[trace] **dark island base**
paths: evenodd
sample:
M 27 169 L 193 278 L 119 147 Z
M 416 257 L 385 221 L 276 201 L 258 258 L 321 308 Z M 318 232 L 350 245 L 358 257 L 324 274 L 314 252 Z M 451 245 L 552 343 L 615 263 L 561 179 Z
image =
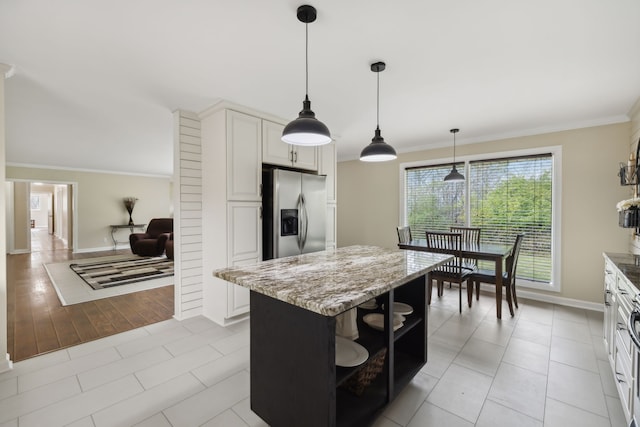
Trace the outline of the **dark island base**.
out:
M 356 341 L 367 348 L 371 357 L 387 348 L 384 369 L 359 397 L 340 386 L 365 365 L 349 368 L 335 367 L 335 318 L 321 315 L 252 291 L 251 295 L 250 344 L 251 409 L 272 427 L 286 427 L 304 425 L 309 427 L 370 426 L 384 409 L 411 380 L 427 361 L 426 337 L 427 331 L 425 280 L 423 276 L 378 297 L 378 305 L 386 307 L 377 311 L 385 313 L 385 331 L 375 331 L 362 321 L 362 315 L 371 312 L 359 310 L 358 319 L 359 337 Z M 392 332 L 392 315 L 388 308 L 394 300 L 410 304 L 415 310 L 406 319 L 402 328 Z

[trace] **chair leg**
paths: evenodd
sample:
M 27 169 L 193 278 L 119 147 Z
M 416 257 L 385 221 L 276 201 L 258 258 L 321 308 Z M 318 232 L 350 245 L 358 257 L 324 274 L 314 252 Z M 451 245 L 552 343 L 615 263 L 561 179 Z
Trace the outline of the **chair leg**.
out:
M 476 300 L 479 300 L 480 288 L 480 283 L 479 281 L 475 281 L 476 293 Z
M 442 297 L 443 293 L 443 281 L 441 280 L 437 280 L 437 285 L 438 297 Z
M 467 281 L 467 295 L 468 305 L 470 309 L 472 306 L 473 297 L 473 293 L 474 281 L 468 280 Z
M 516 308 L 518 308 L 518 305 L 516 293 L 516 288 L 515 283 L 514 283 L 510 285 L 512 298 Z
M 511 286 L 509 284 L 505 287 L 506 289 L 506 297 L 510 313 L 513 318 L 514 315 L 514 311 L 513 307 L 512 298 Z
M 460 282 L 458 283 L 459 287 L 459 311 L 461 314 L 462 310 L 462 282 Z

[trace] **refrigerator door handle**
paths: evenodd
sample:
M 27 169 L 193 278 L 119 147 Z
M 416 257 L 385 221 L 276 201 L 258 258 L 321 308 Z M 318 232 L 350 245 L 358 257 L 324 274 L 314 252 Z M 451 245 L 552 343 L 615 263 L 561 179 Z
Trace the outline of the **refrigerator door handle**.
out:
M 303 242 L 302 241 L 302 226 L 304 223 L 303 207 L 303 203 L 302 194 L 299 194 L 296 206 L 298 213 L 298 225 L 299 227 L 297 235 L 297 245 L 300 252 L 302 249 Z
M 300 196 L 302 207 L 300 213 L 302 220 L 301 228 L 302 230 L 301 234 L 302 242 L 300 249 L 302 250 L 306 244 L 308 228 L 308 213 L 306 207 L 306 201 L 303 193 Z

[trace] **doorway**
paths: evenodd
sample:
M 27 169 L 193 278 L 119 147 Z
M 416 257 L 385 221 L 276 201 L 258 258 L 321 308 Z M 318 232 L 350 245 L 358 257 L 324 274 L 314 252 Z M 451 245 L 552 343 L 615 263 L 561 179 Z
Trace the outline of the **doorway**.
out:
M 7 238 L 6 245 L 8 254 L 17 254 L 58 250 L 69 250 L 73 251 L 76 246 L 75 219 L 75 183 L 45 182 L 22 180 L 6 181 L 6 220 Z

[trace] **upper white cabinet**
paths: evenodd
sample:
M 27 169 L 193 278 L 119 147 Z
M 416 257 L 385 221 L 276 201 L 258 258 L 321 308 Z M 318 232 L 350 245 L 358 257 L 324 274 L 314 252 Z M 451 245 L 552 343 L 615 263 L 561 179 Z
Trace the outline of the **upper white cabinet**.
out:
M 227 168 L 228 172 L 227 181 L 227 199 L 238 201 L 260 201 L 261 197 L 262 129 L 262 119 L 234 111 L 227 111 Z
M 318 171 L 318 157 L 316 147 L 309 147 L 297 146 L 284 143 L 281 138 L 284 125 L 266 120 L 262 120 L 262 130 L 264 138 L 262 146 L 262 162 L 269 164 L 292 167 L 305 170 Z

